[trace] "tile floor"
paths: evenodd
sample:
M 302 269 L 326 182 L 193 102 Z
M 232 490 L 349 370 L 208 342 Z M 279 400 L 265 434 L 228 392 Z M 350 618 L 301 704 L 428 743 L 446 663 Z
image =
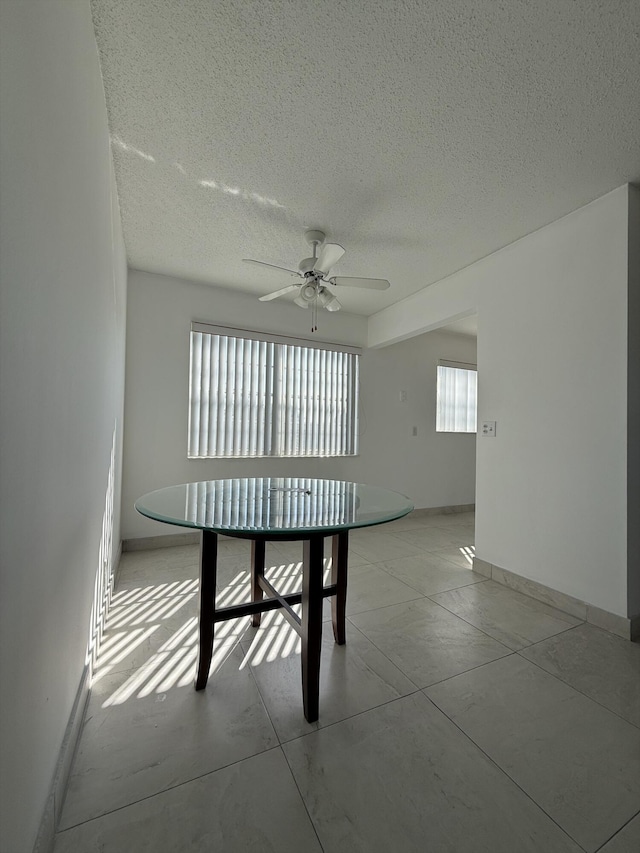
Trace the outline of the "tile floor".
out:
M 298 637 L 277 612 L 267 614 L 258 630 L 246 618 L 218 626 L 210 684 L 201 694 L 191 688 L 197 647 L 197 546 L 125 553 L 56 840 L 55 853 L 119 853 L 221 851 L 433 853 L 562 853 L 571 851 L 640 852 L 640 648 L 471 572 L 473 514 L 461 513 L 405 519 L 351 535 L 347 646 L 334 646 L 327 606 L 321 672 L 320 720 L 308 725 L 302 714 Z M 248 597 L 248 543 L 226 539 L 220 543 L 219 601 L 233 604 Z M 267 547 L 269 574 L 286 593 L 299 588 L 300 544 Z

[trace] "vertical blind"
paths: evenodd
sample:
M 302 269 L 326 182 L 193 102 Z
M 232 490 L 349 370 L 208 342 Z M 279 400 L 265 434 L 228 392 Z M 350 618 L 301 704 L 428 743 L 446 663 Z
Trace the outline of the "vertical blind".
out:
M 437 365 L 437 395 L 436 418 L 436 431 L 447 432 L 477 432 L 477 373 L 475 369 L 462 368 L 444 365 Z
M 203 331 L 204 324 L 194 324 L 191 334 L 188 458 L 275 456 L 341 456 L 357 454 L 357 405 L 359 356 L 357 352 L 280 342 L 272 336 L 248 337 Z

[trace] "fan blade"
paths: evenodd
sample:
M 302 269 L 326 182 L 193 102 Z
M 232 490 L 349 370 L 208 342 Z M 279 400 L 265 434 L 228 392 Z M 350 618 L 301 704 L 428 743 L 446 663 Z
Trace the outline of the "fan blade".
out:
M 375 290 L 387 290 L 390 286 L 389 280 L 380 279 L 338 276 L 328 279 L 330 283 L 337 286 L 345 286 L 370 289 Z
M 345 254 L 345 249 L 338 244 L 330 243 L 324 243 L 321 248 L 319 256 L 314 266 L 314 271 L 326 275 L 329 271 L 340 259 Z
M 282 288 L 276 291 L 263 296 L 259 297 L 259 301 L 269 301 L 274 299 L 282 295 L 286 294 L 295 290 L 299 289 L 300 285 L 294 284 Z
M 245 262 L 268 267 L 279 270 L 284 271 L 296 276 L 300 275 L 298 271 L 296 271 L 276 265 L 267 263 L 260 261 L 252 259 L 248 259 L 244 258 L 246 259 L 241 259 Z

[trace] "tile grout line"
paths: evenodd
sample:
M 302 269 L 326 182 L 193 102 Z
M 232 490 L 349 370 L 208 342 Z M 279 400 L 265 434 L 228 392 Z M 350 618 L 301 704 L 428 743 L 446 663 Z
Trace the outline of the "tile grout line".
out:
M 419 593 L 423 597 L 429 597 L 429 596 L 464 588 L 464 587 L 474 585 L 483 582 L 479 579 L 474 579 L 467 583 L 452 587 L 449 589 L 433 593 L 423 593 L 406 580 L 404 580 L 395 575 L 387 569 L 383 567 L 383 564 L 390 561 L 382 561 L 377 564 L 372 564 L 387 574 L 393 579 L 405 585 Z M 456 568 L 462 572 L 467 570 L 450 561 L 447 561 L 451 563 L 451 566 Z M 402 560 L 406 558 L 398 558 Z
M 518 654 L 523 660 L 536 666 L 542 672 L 550 676 L 582 696 L 623 721 L 633 726 L 640 729 L 639 725 L 633 722 L 586 693 L 584 691 L 570 683 L 560 676 L 548 671 L 536 661 L 529 658 L 520 653 L 552 638 L 545 638 L 545 639 L 516 651 L 515 654 Z M 573 626 L 570 630 L 581 627 L 579 626 Z M 565 635 L 569 631 L 564 631 L 560 633 Z
M 441 607 L 450 614 L 456 616 L 470 626 L 483 633 L 491 639 L 509 648 L 504 641 L 498 639 L 483 629 L 474 624 L 464 617 L 446 607 L 446 606 L 435 600 L 433 596 L 441 594 L 442 593 L 435 593 L 426 597 L 433 603 Z M 582 619 L 577 626 L 567 623 L 567 627 L 560 630 L 532 643 L 528 643 L 522 646 L 518 649 L 510 649 L 514 652 L 523 650 L 560 634 L 566 633 L 567 631 L 586 623 Z M 469 584 L 457 589 L 464 589 L 470 586 L 480 586 L 481 584 L 491 580 L 490 578 L 486 578 L 482 581 L 480 581 L 476 584 Z M 559 619 L 557 621 L 564 621 Z
M 356 631 L 364 637 L 380 654 L 412 684 L 415 686 L 416 690 L 404 695 L 411 695 L 421 689 L 409 675 L 402 670 L 400 666 L 392 660 L 388 656 L 383 650 L 379 648 L 375 642 L 369 637 L 356 625 L 347 616 L 346 619 L 349 622 L 350 628 Z M 381 703 L 377 707 L 388 703 Z M 370 613 L 374 611 L 366 611 Z M 395 697 L 399 699 L 403 697 Z M 388 700 L 392 702 L 396 700 Z
M 396 664 L 387 657 L 385 653 L 376 646 L 374 642 L 370 639 L 352 623 L 350 623 L 350 628 L 356 631 L 364 637 L 385 659 L 392 666 L 405 678 L 413 685 L 415 689 L 404 694 L 381 702 L 368 708 L 346 716 L 324 726 L 318 723 L 317 728 L 282 741 L 274 725 L 274 730 L 281 746 L 295 741 L 313 734 L 317 732 L 327 730 L 333 726 L 367 712 L 383 706 L 416 693 L 420 692 L 421 688 Z M 266 710 L 266 703 L 256 679 L 256 685 Z M 267 714 L 273 726 L 272 718 L 267 709 Z
M 430 697 L 422 691 L 425 698 L 457 728 L 466 739 L 476 747 L 499 772 L 503 775 L 539 810 L 569 839 L 579 847 L 583 852 L 588 853 L 586 849 L 545 810 L 514 778 L 503 768 L 466 732 Z
M 310 813 L 303 795 L 298 784 L 298 782 L 286 754 L 281 743 L 280 749 L 284 758 L 299 795 L 301 801 L 318 842 L 320 849 L 324 853 L 324 847 L 321 841 L 314 821 Z
M 449 614 L 460 619 L 461 621 L 484 634 L 487 638 L 503 646 L 507 653 L 499 657 L 489 661 L 484 662 L 463 670 L 440 680 L 429 684 L 423 687 L 416 685 L 418 691 L 425 690 L 437 685 L 442 684 L 452 679 L 488 665 L 498 660 L 503 660 L 507 657 L 517 654 L 521 656 L 523 660 L 534 663 L 524 656 L 520 655 L 521 652 L 553 637 L 566 633 L 579 627 L 583 624 L 570 626 L 546 637 L 541 640 L 529 644 L 524 646 L 519 649 L 511 649 L 503 642 L 497 639 L 472 623 L 468 621 L 458 614 L 454 613 L 447 608 L 432 599 L 428 596 L 422 596 L 434 604 L 438 605 Z M 354 628 L 364 635 L 367 640 L 394 666 L 410 681 L 414 684 L 417 684 L 399 665 L 389 658 L 386 654 L 377 644 L 374 639 L 370 637 L 356 625 L 351 620 L 349 616 L 347 619 L 350 623 L 351 627 Z M 400 602 L 396 604 L 387 605 L 367 611 L 362 611 L 362 613 L 370 613 L 385 609 L 389 607 L 394 607 L 403 604 L 408 604 L 421 599 L 412 599 L 405 602 Z M 571 685 L 561 679 L 560 680 L 568 686 L 580 693 L 583 693 Z M 354 616 L 360 616 L 361 612 L 350 615 Z M 548 672 L 541 667 L 539 667 L 543 672 Z M 599 704 L 596 700 L 591 700 Z M 606 706 L 601 706 L 607 710 Z M 546 674 L 552 675 L 551 672 Z M 591 698 L 584 694 L 587 698 Z
M 377 611 L 389 607 L 397 606 L 402 604 L 406 604 L 426 598 L 427 597 L 412 588 L 411 589 L 417 593 L 416 597 L 404 600 L 396 603 L 383 605 L 382 607 L 373 607 L 369 609 L 363 610 L 348 614 L 345 618 L 355 617 L 367 613 L 375 612 Z M 322 622 L 328 622 L 331 620 L 327 619 Z M 347 595 L 348 597 L 348 590 Z
M 484 667 L 489 666 L 496 662 L 505 660 L 508 657 L 518 653 L 512 650 L 508 650 L 506 655 L 481 663 L 459 672 L 420 688 L 418 689 L 423 692 L 433 687 L 447 683 L 447 682 L 460 676 L 468 674 Z
M 254 673 L 252 664 L 248 661 L 247 665 L 256 688 L 261 702 L 278 741 L 279 748 L 282 748 L 283 742 L 270 714 L 268 708 L 267 703 L 263 695 L 256 677 Z M 249 649 L 246 653 L 242 647 L 242 651 L 246 659 L 249 653 L 251 644 L 249 644 Z M 239 645 L 241 645 L 241 641 L 239 641 Z M 306 734 L 312 733 L 311 731 Z
M 371 638 L 347 617 L 348 621 L 350 621 L 351 627 L 359 631 L 379 652 L 411 682 L 416 686 L 416 690 L 419 691 L 427 689 L 438 684 L 440 684 L 465 673 L 469 672 L 492 663 L 497 660 L 501 660 L 515 653 L 515 650 L 512 650 L 503 644 L 491 637 L 488 637 L 504 647 L 507 653 L 490 661 L 478 664 L 468 669 L 447 677 L 424 687 L 420 687 L 401 667 L 400 665 L 391 660 L 383 650 L 377 645 L 375 641 Z M 406 604 L 411 602 L 402 602 Z M 366 611 L 370 613 L 375 611 Z M 389 605 L 390 607 L 397 605 Z
M 321 728 L 297 736 L 285 742 L 282 746 L 294 743 L 302 739 L 330 731 L 334 727 L 346 723 L 372 711 L 403 700 L 416 695 L 422 691 L 418 687 L 416 690 L 402 696 L 399 696 L 381 703 L 371 708 L 359 711 L 341 720 L 337 720 Z
M 109 810 L 93 817 L 88 818 L 72 825 L 56 831 L 56 836 L 98 820 L 123 810 L 156 797 L 212 775 L 241 763 L 259 756 L 281 748 L 281 743 L 276 744 L 276 745 L 228 763 L 216 768 L 165 788 L 148 795 Z
M 640 816 L 640 810 L 639 810 L 607 839 L 605 841 L 594 853 L 598 853 L 603 850 L 606 845 L 612 840 L 629 825 L 632 821 Z

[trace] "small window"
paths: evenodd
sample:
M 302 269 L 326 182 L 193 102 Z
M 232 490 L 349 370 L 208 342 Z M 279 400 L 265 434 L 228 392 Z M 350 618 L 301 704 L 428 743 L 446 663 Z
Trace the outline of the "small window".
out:
M 359 349 L 193 323 L 191 332 L 188 458 L 226 458 L 272 456 L 323 457 L 357 455 Z
M 436 418 L 436 431 L 442 432 L 475 433 L 477 429 L 477 371 L 475 365 L 441 361 L 437 368 L 437 395 Z

